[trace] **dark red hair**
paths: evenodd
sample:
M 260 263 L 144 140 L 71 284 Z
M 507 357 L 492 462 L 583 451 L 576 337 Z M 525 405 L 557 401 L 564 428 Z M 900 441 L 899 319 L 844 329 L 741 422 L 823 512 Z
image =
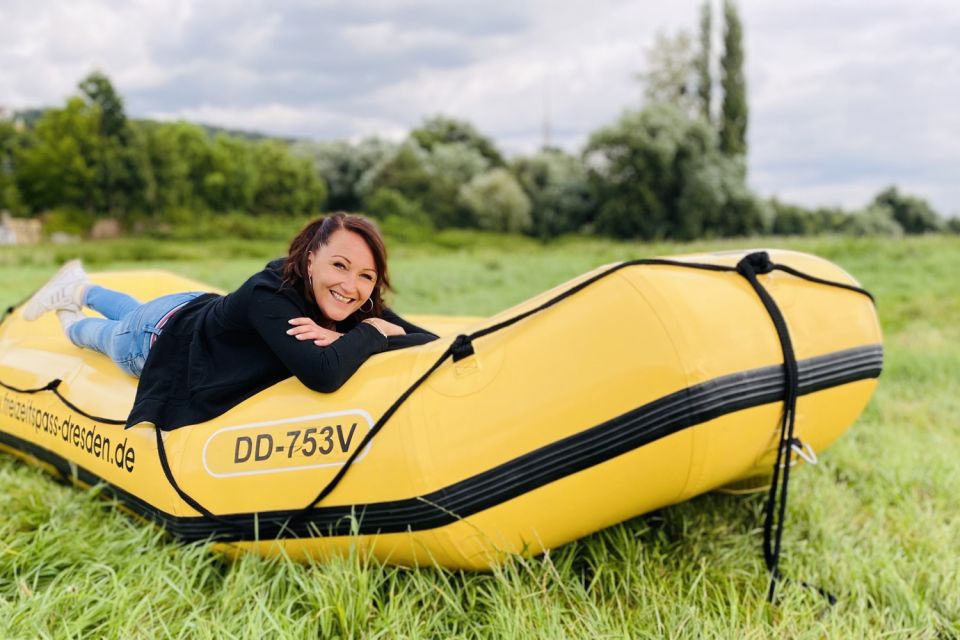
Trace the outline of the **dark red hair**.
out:
M 308 271 L 309 255 L 328 243 L 333 233 L 341 229 L 347 230 L 357 234 L 364 240 L 373 255 L 377 278 L 373 291 L 370 297 L 373 303 L 372 309 L 364 310 L 366 303 L 355 313 L 358 321 L 373 317 L 381 317 L 385 307 L 383 296 L 391 288 L 387 268 L 387 252 L 382 236 L 373 222 L 362 216 L 340 212 L 336 212 L 309 222 L 304 228 L 291 242 L 283 269 L 283 285 L 292 287 L 303 295 L 308 301 L 316 306 L 312 289 L 308 284 Z

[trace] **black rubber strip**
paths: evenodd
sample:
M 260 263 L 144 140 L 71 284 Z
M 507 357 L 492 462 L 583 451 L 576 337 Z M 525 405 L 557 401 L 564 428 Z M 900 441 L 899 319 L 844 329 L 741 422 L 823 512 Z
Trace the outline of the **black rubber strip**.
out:
M 332 535 L 367 534 L 423 530 L 444 526 L 611 459 L 682 430 L 743 409 L 782 401 L 784 392 L 783 365 L 774 365 L 721 377 L 675 392 L 600 424 L 526 454 L 481 473 L 425 495 L 401 500 L 348 506 L 317 507 L 308 519 L 291 519 L 299 510 L 219 515 L 216 520 L 203 517 L 176 517 L 158 510 L 132 494 L 108 485 L 106 491 L 146 518 L 158 522 L 180 540 L 191 541 L 213 538 L 228 541 Z M 800 393 L 804 395 L 856 381 L 879 377 L 884 354 L 880 345 L 870 345 L 812 358 L 799 363 Z M 19 449 L 63 471 L 69 468 L 68 461 L 36 444 L 0 432 L 0 443 Z M 80 481 L 93 485 L 103 480 L 78 465 L 77 472 Z

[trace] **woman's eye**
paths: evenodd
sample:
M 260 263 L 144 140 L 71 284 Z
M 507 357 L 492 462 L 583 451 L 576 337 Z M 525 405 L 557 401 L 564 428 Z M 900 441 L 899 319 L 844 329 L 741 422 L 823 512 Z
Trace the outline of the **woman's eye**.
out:
M 363 277 L 372 282 L 373 281 L 376 279 L 371 275 L 369 274 L 362 274 L 362 278 Z
M 339 269 L 344 269 L 346 268 L 344 264 L 340 262 L 336 262 L 335 261 L 334 266 Z

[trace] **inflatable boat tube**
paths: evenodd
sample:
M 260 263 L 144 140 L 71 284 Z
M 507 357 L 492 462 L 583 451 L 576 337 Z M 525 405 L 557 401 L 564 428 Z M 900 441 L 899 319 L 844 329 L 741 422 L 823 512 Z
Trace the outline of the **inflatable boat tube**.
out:
M 818 257 L 786 251 L 769 251 L 773 266 L 745 272 L 743 251 L 603 266 L 489 318 L 410 317 L 443 336 L 434 343 L 373 356 L 339 391 L 329 394 L 311 392 L 291 377 L 208 422 L 166 432 L 147 423 L 124 429 L 137 384 L 102 355 L 70 345 L 52 313 L 28 324 L 14 308 L 0 327 L 0 447 L 80 485 L 101 484 L 130 511 L 159 524 L 183 541 L 213 539 L 224 552 L 285 553 L 297 559 L 344 552 L 354 544 L 387 563 L 484 569 L 508 553 L 534 554 L 646 512 L 737 482 L 769 475 L 783 443 L 821 453 L 856 420 L 874 390 L 882 365 L 881 334 L 873 302 L 846 271 Z M 209 287 L 163 271 L 92 274 L 91 280 L 145 299 L 168 293 Z M 784 408 L 794 405 L 791 438 L 784 441 Z M 764 294 L 782 316 L 778 329 Z

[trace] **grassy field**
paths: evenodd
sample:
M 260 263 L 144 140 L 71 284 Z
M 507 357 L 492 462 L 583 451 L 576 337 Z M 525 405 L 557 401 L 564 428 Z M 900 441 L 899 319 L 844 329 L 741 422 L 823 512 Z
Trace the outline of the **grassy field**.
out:
M 180 546 L 160 531 L 123 515 L 95 489 L 79 492 L 6 455 L 0 461 L 0 638 L 67 637 L 341 637 L 769 638 L 960 638 L 960 323 L 960 237 L 927 237 L 898 240 L 833 238 L 740 240 L 682 245 L 646 245 L 575 239 L 544 245 L 521 239 L 446 233 L 435 246 L 393 246 L 392 269 L 396 287 L 395 308 L 407 313 L 490 314 L 600 264 L 626 259 L 713 249 L 774 246 L 813 252 L 841 264 L 875 294 L 885 332 L 886 361 L 878 392 L 861 419 L 820 461 L 792 477 L 783 566 L 787 574 L 823 586 L 840 597 L 832 609 L 810 589 L 782 585 L 777 606 L 765 604 L 767 577 L 760 554 L 762 495 L 742 497 L 713 494 L 616 526 L 536 558 L 517 558 L 489 574 L 387 568 L 358 555 L 311 565 L 248 557 L 230 563 L 201 545 Z M 0 249 L 0 305 L 15 303 L 43 282 L 63 259 L 81 254 L 91 270 L 160 267 L 230 289 L 283 250 L 282 242 L 220 241 L 190 244 L 132 239 L 108 243 Z

